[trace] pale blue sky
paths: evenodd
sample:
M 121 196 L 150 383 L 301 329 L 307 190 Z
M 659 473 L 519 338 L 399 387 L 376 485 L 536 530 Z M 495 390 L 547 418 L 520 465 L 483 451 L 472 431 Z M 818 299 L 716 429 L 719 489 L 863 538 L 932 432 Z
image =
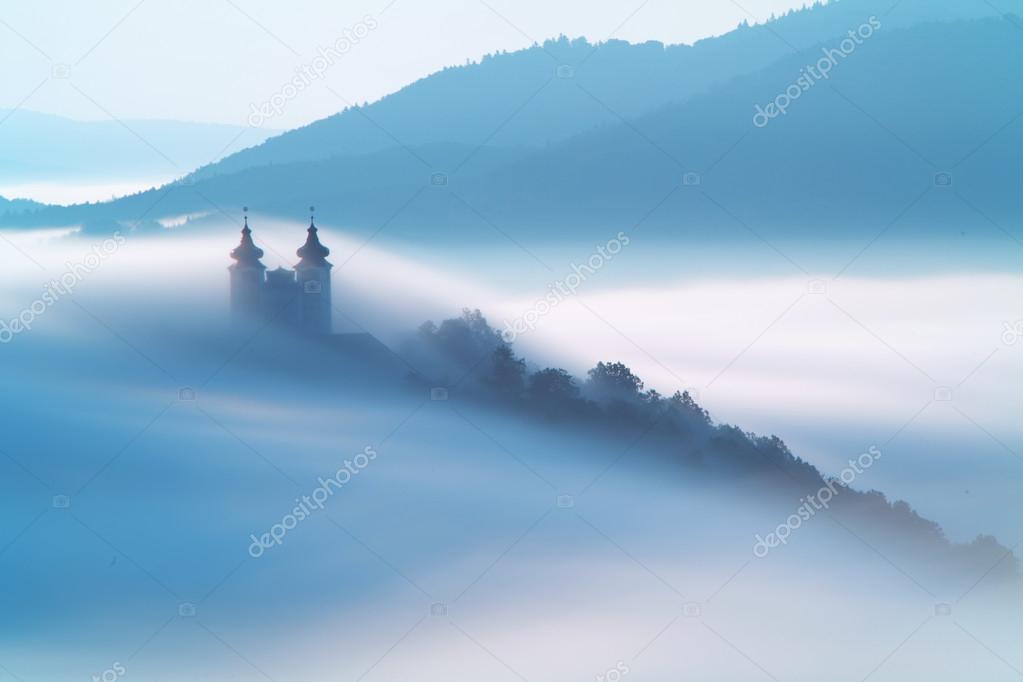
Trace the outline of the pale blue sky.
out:
M 745 19 L 752 22 L 803 4 L 802 0 L 630 0 L 621 2 L 582 0 L 357 0 L 328 1 L 320 0 L 117 0 L 83 3 L 76 0 L 46 0 L 32 3 L 4 3 L 0 10 L 0 108 L 20 107 L 82 119 L 160 118 L 246 124 L 253 103 L 265 102 L 302 68 L 311 65 L 318 47 L 330 45 L 371 14 L 377 25 L 308 88 L 292 99 L 271 126 L 289 129 L 333 113 L 345 106 L 338 94 L 351 101 L 370 101 L 441 68 L 500 49 L 513 50 L 561 33 L 601 40 L 612 36 L 633 41 L 687 42 L 726 32 Z

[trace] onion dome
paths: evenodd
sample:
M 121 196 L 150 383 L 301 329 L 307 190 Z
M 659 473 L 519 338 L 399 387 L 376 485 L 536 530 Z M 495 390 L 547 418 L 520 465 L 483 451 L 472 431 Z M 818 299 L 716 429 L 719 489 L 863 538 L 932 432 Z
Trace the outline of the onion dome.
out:
M 298 249 L 296 253 L 301 260 L 297 267 L 329 267 L 332 265 L 325 260 L 331 251 L 321 243 L 318 238 L 318 231 L 312 220 L 307 232 L 307 239 L 304 245 Z
M 244 227 L 241 232 L 242 237 L 239 245 L 230 254 L 231 258 L 237 262 L 237 266 L 252 266 L 260 268 L 265 268 L 260 260 L 264 254 L 263 250 L 257 247 L 254 243 L 251 236 L 251 230 L 248 225 L 246 216 Z

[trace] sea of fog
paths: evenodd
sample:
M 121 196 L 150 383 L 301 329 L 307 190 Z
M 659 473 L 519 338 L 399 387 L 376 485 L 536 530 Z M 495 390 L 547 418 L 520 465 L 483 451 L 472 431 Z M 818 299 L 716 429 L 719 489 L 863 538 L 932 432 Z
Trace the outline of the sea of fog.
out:
M 187 330 L 226 324 L 228 251 L 238 242 L 237 224 L 118 236 L 6 231 L 0 245 L 0 322 L 23 317 L 31 327 L 0 335 L 5 437 L 1 444 L 0 674 L 20 681 L 89 678 L 288 680 L 364 679 L 675 680 L 893 680 L 1016 679 L 1020 661 L 1019 586 L 996 589 L 979 577 L 952 588 L 923 585 L 821 518 L 803 526 L 794 541 L 759 559 L 750 552 L 753 536 L 771 529 L 796 506 L 721 485 L 667 476 L 641 457 L 618 459 L 628 443 L 593 439 L 475 409 L 353 382 L 332 389 L 245 376 L 229 349 L 192 348 Z M 479 307 L 498 330 L 527 319 L 513 346 L 537 366 L 560 365 L 579 375 L 599 360 L 622 360 L 660 393 L 690 390 L 717 420 L 783 438 L 795 453 L 832 475 L 871 446 L 884 454 L 855 484 L 905 499 L 959 541 L 990 532 L 1009 548 L 1023 537 L 1018 387 L 1023 367 L 1023 277 L 1007 272 L 847 273 L 750 271 L 719 253 L 720 271 L 685 267 L 686 252 L 672 255 L 679 268 L 645 267 L 641 242 L 590 262 L 592 252 L 522 244 L 442 254 L 350 235 L 325 223 L 319 236 L 332 250 L 337 330 L 370 332 L 394 348 L 421 323 Z M 375 455 L 319 508 L 261 552 L 252 545 L 338 469 L 369 447 Z M 252 219 L 269 267 L 292 265 L 306 226 Z M 46 284 L 75 272 L 73 291 L 55 294 Z
M 162 176 L 123 178 L 94 179 L 69 181 L 59 180 L 44 180 L 21 182 L 0 181 L 0 197 L 29 199 L 37 202 L 62 206 L 85 203 L 107 201 L 163 185 L 176 179 L 172 172 Z
M 869 250 L 836 278 L 836 270 L 798 272 L 750 267 L 726 253 L 647 247 L 639 236 L 610 250 L 603 239 L 588 249 L 508 243 L 485 254 L 476 249 L 431 251 L 332 230 L 323 224 L 323 240 L 332 250 L 336 328 L 340 331 L 369 331 L 394 348 L 422 322 L 457 316 L 463 307 L 480 308 L 494 327 L 508 332 L 518 353 L 539 366 L 562 366 L 580 377 L 598 361 L 621 360 L 663 395 L 687 389 L 718 419 L 758 433 L 780 435 L 797 454 L 829 473 L 872 445 L 892 455 L 864 484 L 908 500 L 960 541 L 988 532 L 1011 544 L 1022 538 L 1023 430 L 1018 419 L 1018 386 L 1023 373 L 1023 278 L 1019 273 L 973 269 L 901 273 L 897 268 L 861 273 L 859 263 L 871 260 Z M 73 300 L 86 305 L 93 316 L 63 300 L 41 315 L 34 328 L 43 333 L 110 325 L 113 333 L 134 321 L 181 315 L 222 325 L 227 303 L 227 252 L 237 243 L 237 225 L 219 224 L 191 231 L 172 229 L 158 236 L 125 236 L 112 255 L 76 285 Z M 10 320 L 41 294 L 43 284 L 82 260 L 104 237 L 67 237 L 64 231 L 7 232 L 0 248 L 4 261 L 1 319 Z M 256 219 L 253 224 L 268 267 L 292 266 L 306 226 Z M 191 301 L 185 311 L 168 292 Z M 722 263 L 712 274 L 707 262 Z

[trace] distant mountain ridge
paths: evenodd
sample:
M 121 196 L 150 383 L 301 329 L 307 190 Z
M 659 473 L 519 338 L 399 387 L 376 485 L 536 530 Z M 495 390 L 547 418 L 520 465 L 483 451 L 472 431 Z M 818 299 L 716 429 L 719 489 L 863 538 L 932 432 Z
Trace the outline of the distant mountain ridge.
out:
M 740 76 L 755 73 L 771 63 L 833 37 L 844 36 L 875 14 L 889 30 L 926 21 L 949 21 L 992 16 L 997 10 L 980 0 L 837 0 L 790 12 L 763 25 L 740 25 L 735 31 L 688 45 L 666 45 L 654 41 L 636 45 L 613 39 L 595 46 L 584 39 L 558 38 L 519 52 L 489 55 L 477 63 L 444 69 L 370 105 L 352 108 L 271 139 L 196 171 L 195 179 L 266 165 L 365 154 L 404 144 L 411 147 L 439 143 L 541 146 L 605 125 L 640 116 L 669 103 L 681 101 Z M 1002 8 L 1023 11 L 1023 0 L 1009 0 Z
M 367 108 L 352 110 L 278 137 L 169 186 L 102 205 L 41 210 L 33 219 L 44 225 L 78 221 L 101 230 L 154 218 L 153 209 L 170 216 L 259 201 L 259 211 L 287 215 L 312 202 L 355 232 L 371 232 L 381 224 L 410 239 L 429 240 L 503 238 L 492 230 L 478 230 L 482 216 L 512 236 L 546 238 L 644 224 L 662 237 L 720 239 L 753 225 L 771 238 L 826 238 L 856 230 L 873 234 L 902 210 L 917 224 L 948 217 L 983 222 L 954 198 L 959 191 L 983 204 L 997 222 L 1021 208 L 1011 183 L 1021 170 L 1023 91 L 1023 50 L 1017 17 L 996 15 L 985 2 L 933 3 L 906 0 L 893 6 L 873 0 L 846 0 L 791 13 L 764 26 L 746 27 L 687 48 L 611 43 L 599 47 L 566 39 L 439 73 Z M 757 110 L 791 87 L 810 65 L 872 17 L 881 28 L 780 115 L 761 128 L 753 119 Z M 505 86 L 526 97 L 513 110 L 494 106 L 493 92 Z M 697 76 L 668 76 L 696 51 L 704 62 Z M 573 70 L 558 78 L 558 54 L 577 59 Z M 356 126 L 375 131 L 375 138 L 348 135 Z M 846 29 L 812 44 L 805 41 L 839 27 Z M 381 123 L 392 115 L 407 138 Z M 764 64 L 753 56 L 769 52 L 781 55 Z M 638 62 L 651 67 L 647 75 L 629 69 Z M 584 101 L 590 118 L 575 114 Z M 750 74 L 733 75 L 747 61 Z M 562 140 L 539 139 L 553 130 Z M 474 92 L 472 82 L 490 88 Z M 417 143 L 432 136 L 446 139 Z
M 276 132 L 231 125 L 153 120 L 124 120 L 80 121 L 24 109 L 0 111 L 0 181 L 18 184 L 26 182 L 117 178 L 153 178 L 180 175 L 197 166 L 209 163 L 234 149 L 261 142 Z
M 25 199 L 10 199 L 0 196 L 0 215 L 10 212 L 13 213 L 21 213 L 38 209 L 45 206 L 37 202 Z

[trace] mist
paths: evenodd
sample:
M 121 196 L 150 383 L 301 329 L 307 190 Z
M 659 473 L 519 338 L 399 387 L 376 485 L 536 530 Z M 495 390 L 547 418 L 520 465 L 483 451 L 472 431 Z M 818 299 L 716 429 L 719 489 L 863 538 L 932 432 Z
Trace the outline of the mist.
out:
M 548 291 L 543 273 L 511 289 L 470 263 L 463 270 L 320 226 L 334 266 L 335 331 L 371 333 L 391 349 L 370 369 L 358 358 L 322 354 L 273 330 L 240 340 L 227 331 L 227 267 L 239 226 L 226 222 L 200 234 L 184 228 L 104 237 L 63 230 L 6 234 L 1 319 L 29 321 L 0 345 L 5 395 L 3 572 L 20 589 L 3 593 L 1 661 L 22 679 L 69 679 L 123 666 L 132 677 L 326 680 L 337 676 L 557 680 L 596 677 L 818 680 L 828 660 L 828 679 L 958 679 L 967 670 L 991 680 L 1014 679 L 1014 670 L 987 650 L 1012 651 L 1019 634 L 1020 583 L 982 570 L 940 577 L 926 566 L 878 551 L 824 514 L 810 519 L 763 557 L 754 546 L 802 503 L 770 478 L 688 472 L 627 431 L 612 437 L 507 411 L 406 381 L 418 368 L 401 350 L 421 322 L 457 316 L 462 307 L 480 307 L 498 331 Z M 533 366 L 563 366 L 579 377 L 598 360 L 622 360 L 662 394 L 690 388 L 717 420 L 784 437 L 795 453 L 831 476 L 874 444 L 884 455 L 852 485 L 903 498 L 961 542 L 989 532 L 1011 548 L 1018 501 L 1018 461 L 997 447 L 977 451 L 977 426 L 952 418 L 931 383 L 891 349 L 954 388 L 954 406 L 977 415 L 1008 449 L 1020 442 L 1008 402 L 1020 355 L 1001 340 L 1001 322 L 1022 290 L 1018 278 L 839 279 L 822 295 L 786 278 L 667 280 L 661 288 L 600 287 L 614 260 L 513 342 Z M 251 220 L 268 267 L 292 266 L 305 224 Z M 971 496 L 989 496 L 995 508 L 966 509 L 949 490 L 969 472 Z M 33 310 L 33 303 L 67 272 L 79 273 L 72 290 Z M 746 347 L 795 298 L 801 302 L 756 343 Z M 864 319 L 873 336 L 834 309 L 831 300 Z M 304 495 L 323 502 L 295 520 Z M 356 472 L 317 494 L 346 465 Z M 884 442 L 927 402 L 895 440 Z
M 523 259 L 520 266 L 482 267 L 508 251 L 436 254 L 350 234 L 327 223 L 319 225 L 334 262 L 334 331 L 373 334 L 395 353 L 395 362 L 414 372 L 401 346 L 420 324 L 457 316 L 462 308 L 479 308 L 499 332 L 529 317 L 512 345 L 536 367 L 557 366 L 581 377 L 599 361 L 621 360 L 662 395 L 688 389 L 716 418 L 762 434 L 779 434 L 796 453 L 827 472 L 839 471 L 849 457 L 872 445 L 886 444 L 900 455 L 872 473 L 871 485 L 908 500 L 962 541 L 984 531 L 1009 540 L 1021 532 L 1013 514 L 994 515 L 971 503 L 977 496 L 998 499 L 1003 508 L 1022 509 L 1018 485 L 1023 438 L 1014 409 L 1015 378 L 1023 372 L 1021 333 L 1023 279 L 1009 274 L 958 274 L 794 277 L 765 273 L 678 276 L 675 272 L 648 269 L 639 284 L 628 284 L 645 255 L 630 252 L 643 244 L 638 240 L 580 280 L 578 286 L 543 306 L 556 281 L 564 282 L 590 253 L 565 249 L 542 253 L 549 270 Z M 31 330 L 13 336 L 4 354 L 32 357 L 37 345 L 102 349 L 155 378 L 171 368 L 180 386 L 197 384 L 219 359 L 186 351 L 190 336 L 227 332 L 227 253 L 237 241 L 237 224 L 204 222 L 203 232 L 188 229 L 186 225 L 152 234 L 123 232 L 111 253 L 34 321 Z M 10 321 L 39 296 L 45 284 L 79 265 L 108 238 L 58 230 L 7 233 L 2 320 Z M 254 218 L 253 225 L 268 268 L 292 267 L 306 225 Z M 21 366 L 48 373 L 27 359 Z

